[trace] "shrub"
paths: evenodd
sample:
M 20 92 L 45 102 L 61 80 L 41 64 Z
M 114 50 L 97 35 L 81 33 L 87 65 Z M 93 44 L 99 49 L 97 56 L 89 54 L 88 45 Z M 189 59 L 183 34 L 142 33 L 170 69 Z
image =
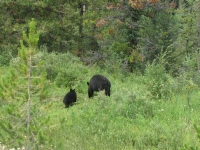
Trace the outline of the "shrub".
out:
M 44 68 L 47 72 L 47 79 L 48 79 L 55 82 L 59 87 L 69 87 L 78 85 L 85 77 L 88 71 L 85 66 L 83 66 L 78 57 L 76 57 L 69 53 L 63 54 L 50 53 L 50 54 L 45 55 L 44 62 Z
M 159 98 L 169 99 L 171 97 L 172 93 L 172 87 L 173 79 L 166 73 L 165 69 L 162 64 L 156 64 L 154 61 L 152 64 L 148 64 L 145 71 L 145 81 L 144 79 L 146 86 L 147 84 L 148 89 L 151 93 L 153 97 L 151 98 L 161 99 Z
M 198 61 L 199 54 L 194 54 L 192 55 L 186 56 L 184 61 L 183 61 L 181 69 L 178 71 L 180 71 L 180 75 L 185 77 L 187 81 L 188 80 L 191 80 L 196 84 L 200 85 L 200 80 L 198 64 L 199 62 L 198 63 L 199 59 Z
M 16 53 L 16 49 L 15 45 L 13 45 L 9 43 L 7 43 L 6 46 L 3 46 L 3 43 L 0 47 L 0 66 L 8 66 L 11 59 L 17 55 Z

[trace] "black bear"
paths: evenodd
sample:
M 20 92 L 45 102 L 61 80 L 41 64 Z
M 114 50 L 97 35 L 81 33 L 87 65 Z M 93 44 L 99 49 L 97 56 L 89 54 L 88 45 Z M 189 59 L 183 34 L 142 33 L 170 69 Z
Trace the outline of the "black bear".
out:
M 101 75 L 94 75 L 90 80 L 90 82 L 87 82 L 88 88 L 88 94 L 89 98 L 93 96 L 94 91 L 98 91 L 105 90 L 105 94 L 106 96 L 110 96 L 110 92 L 111 84 L 109 80 L 105 77 Z
M 65 96 L 63 100 L 64 105 L 65 103 L 65 108 L 67 108 L 73 104 L 75 101 L 76 103 L 77 96 L 74 88 L 74 90 L 72 89 L 70 89 L 70 90 Z

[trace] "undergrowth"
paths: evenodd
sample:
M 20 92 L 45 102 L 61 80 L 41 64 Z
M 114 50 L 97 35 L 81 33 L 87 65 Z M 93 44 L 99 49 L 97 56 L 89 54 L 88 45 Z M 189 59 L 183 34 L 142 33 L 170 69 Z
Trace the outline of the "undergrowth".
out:
M 163 67 L 154 65 L 148 66 L 145 75 L 126 74 L 126 78 L 124 75 L 117 75 L 117 73 L 110 74 L 94 65 L 95 66 L 89 68 L 81 64 L 79 60 L 70 54 L 60 55 L 52 53 L 46 56 L 43 67 L 50 73 L 47 77 L 50 83 L 48 89 L 48 96 L 42 100 L 35 98 L 31 111 L 33 115 L 33 121 L 40 125 L 36 128 L 33 123 L 32 130 L 36 136 L 32 141 L 32 149 L 58 149 L 62 150 L 69 149 L 94 150 L 111 149 L 133 149 L 137 150 L 150 149 L 187 149 L 189 146 L 195 148 L 200 146 L 199 140 L 197 136 L 197 131 L 193 124 L 200 127 L 199 112 L 200 107 L 199 98 L 199 89 L 197 85 L 183 77 L 177 78 L 173 78 L 165 72 L 162 72 Z M 5 127 L 0 129 L 0 142 L 8 148 L 24 147 L 26 141 L 25 132 L 22 127 L 20 132 L 15 130 L 15 126 L 19 120 L 15 119 L 15 111 L 20 111 L 16 108 L 23 104 L 13 99 L 11 104 L 0 97 L 0 116 L 1 126 Z M 87 81 L 95 74 L 101 74 L 106 76 L 111 82 L 111 97 L 105 96 L 104 91 L 100 92 L 96 92 L 94 97 L 89 99 L 87 93 Z M 78 98 L 74 106 L 67 109 L 63 107 L 62 99 L 71 86 L 76 89 Z M 6 68 L 1 68 L 0 73 L 8 71 Z M 8 126 L 11 120 L 15 123 L 10 127 Z M 12 133 L 9 132 L 12 127 Z M 9 110 L 12 114 L 8 114 Z

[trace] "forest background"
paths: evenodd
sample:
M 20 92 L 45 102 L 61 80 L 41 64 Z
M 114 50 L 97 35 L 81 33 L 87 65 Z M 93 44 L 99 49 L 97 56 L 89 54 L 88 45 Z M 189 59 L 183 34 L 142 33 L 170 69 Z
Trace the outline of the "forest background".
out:
M 0 7 L 0 138 L 1 146 L 8 149 L 15 148 L 36 149 L 168 149 L 199 149 L 200 119 L 199 114 L 200 104 L 199 100 L 200 72 L 200 53 L 199 49 L 200 31 L 200 1 L 196 0 L 87 0 L 57 0 L 45 0 L 41 1 L 33 0 L 0 0 Z M 95 94 L 94 98 L 88 99 L 86 82 L 95 74 L 103 74 L 111 80 L 111 97 L 107 97 L 101 92 Z M 70 88 L 75 88 L 78 96 L 77 104 L 65 110 L 62 100 Z

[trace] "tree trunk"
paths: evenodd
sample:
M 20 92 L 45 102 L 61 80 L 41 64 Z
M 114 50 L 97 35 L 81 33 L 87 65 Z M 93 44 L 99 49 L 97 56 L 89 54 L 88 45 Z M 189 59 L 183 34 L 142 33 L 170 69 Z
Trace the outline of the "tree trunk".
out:
M 30 143 L 30 135 L 29 130 L 31 118 L 30 114 L 30 110 L 31 96 L 31 88 L 30 90 L 31 84 L 31 75 L 32 61 L 32 55 L 30 54 L 27 66 L 28 67 L 27 70 L 28 68 L 27 77 L 28 82 L 27 85 L 28 100 L 27 105 L 27 141 L 28 139 L 27 144 L 27 148 L 29 147 Z
M 79 30 L 79 34 L 78 49 L 79 53 L 81 54 L 81 53 L 83 49 L 82 48 L 82 43 L 83 39 L 82 41 L 83 37 L 83 15 L 85 11 L 86 7 L 85 9 L 85 4 L 80 3 L 79 5 L 81 10 L 80 13 L 80 19 Z

